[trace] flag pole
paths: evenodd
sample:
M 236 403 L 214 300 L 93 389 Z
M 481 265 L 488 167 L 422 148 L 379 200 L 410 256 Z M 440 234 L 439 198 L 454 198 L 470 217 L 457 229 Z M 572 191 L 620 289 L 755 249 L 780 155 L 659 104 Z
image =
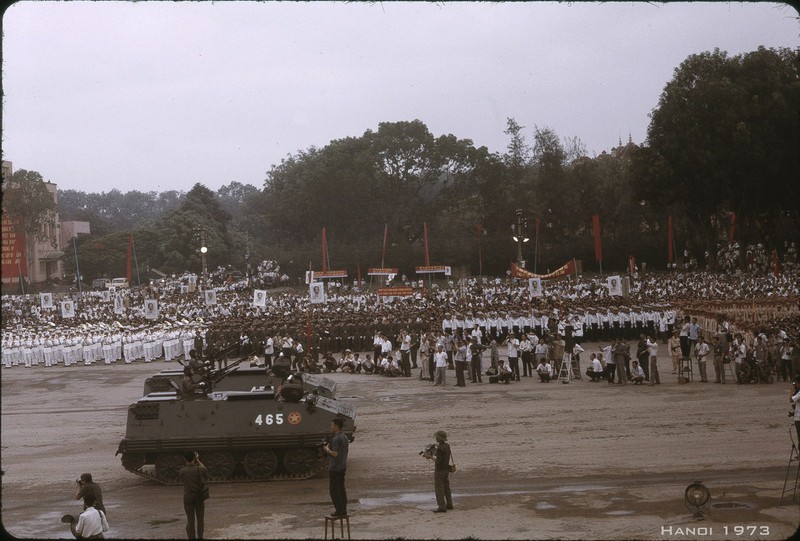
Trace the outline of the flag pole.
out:
M 19 279 L 21 290 L 22 295 L 25 295 L 24 277 L 22 272 L 21 263 L 21 257 L 17 259 L 18 265 Z
M 81 276 L 80 273 L 78 259 L 75 238 L 77 237 L 73 236 L 72 239 L 75 259 L 76 269 L 76 279 L 78 284 L 79 296 L 82 296 Z
M 135 248 L 135 241 L 131 235 L 132 246 L 134 263 L 136 269 L 137 281 L 138 286 L 141 287 L 141 282 L 138 265 L 138 261 Z

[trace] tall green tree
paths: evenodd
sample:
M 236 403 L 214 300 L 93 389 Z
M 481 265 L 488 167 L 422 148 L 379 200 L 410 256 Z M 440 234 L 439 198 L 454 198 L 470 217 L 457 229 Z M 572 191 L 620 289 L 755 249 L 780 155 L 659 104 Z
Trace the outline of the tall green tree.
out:
M 736 213 L 740 225 L 758 228 L 763 236 L 775 236 L 779 218 L 788 214 L 794 221 L 797 232 L 800 193 L 796 179 L 800 177 L 800 64 L 798 50 L 761 48 L 756 51 L 732 57 L 719 49 L 689 56 L 676 70 L 673 79 L 667 84 L 651 117 L 647 141 L 649 150 L 640 154 L 635 168 L 643 174 L 637 178 L 636 189 L 639 197 L 661 208 L 679 206 L 699 236 L 698 248 L 714 254 L 714 244 L 726 228 L 730 213 Z

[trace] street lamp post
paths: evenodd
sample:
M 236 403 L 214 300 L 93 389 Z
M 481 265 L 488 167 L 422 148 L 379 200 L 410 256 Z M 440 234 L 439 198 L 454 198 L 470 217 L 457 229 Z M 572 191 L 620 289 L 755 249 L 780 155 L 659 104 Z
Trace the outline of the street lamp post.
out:
M 200 246 L 199 251 L 201 255 L 202 273 L 203 287 L 205 287 L 207 280 L 207 265 L 206 256 L 208 249 L 206 243 L 206 228 L 195 228 L 194 231 L 199 233 L 200 239 Z
M 522 218 L 523 210 L 518 208 L 515 212 L 517 219 L 517 223 L 512 225 L 513 239 L 517 244 L 517 263 L 521 268 L 525 268 L 526 263 L 523 257 L 523 252 L 522 250 L 523 244 L 530 240 L 527 236 L 527 218 Z

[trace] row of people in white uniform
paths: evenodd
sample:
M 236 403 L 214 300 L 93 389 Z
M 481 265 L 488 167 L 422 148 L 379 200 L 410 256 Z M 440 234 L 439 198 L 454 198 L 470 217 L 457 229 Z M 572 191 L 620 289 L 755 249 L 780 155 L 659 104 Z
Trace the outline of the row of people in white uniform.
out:
M 489 316 L 477 315 L 446 314 L 441 324 L 443 332 L 464 333 L 469 334 L 476 326 L 483 332 L 496 337 L 515 329 L 519 332 L 541 331 L 548 328 L 551 317 L 558 320 L 557 332 L 563 335 L 567 326 L 572 326 L 574 336 L 580 338 L 588 331 L 606 328 L 622 327 L 629 323 L 634 327 L 650 326 L 662 333 L 670 331 L 675 326 L 676 310 L 662 306 L 659 310 L 652 307 L 620 307 L 615 309 L 593 308 L 582 310 L 559 317 L 558 313 L 547 314 L 534 310 L 526 314 L 518 312 L 508 313 L 490 312 Z
M 148 363 L 161 358 L 168 362 L 182 356 L 186 361 L 190 359 L 189 352 L 194 346 L 196 328 L 185 327 L 181 329 L 154 329 L 150 330 L 103 332 L 96 331 L 66 335 L 55 333 L 43 333 L 39 336 L 28 333 L 18 335 L 10 331 L 4 332 L 2 336 L 2 365 L 7 368 L 22 365 L 28 367 L 39 365 L 50 366 L 57 364 L 68 366 L 75 364 L 91 365 L 99 361 L 106 365 L 121 361 L 127 364 L 141 359 Z

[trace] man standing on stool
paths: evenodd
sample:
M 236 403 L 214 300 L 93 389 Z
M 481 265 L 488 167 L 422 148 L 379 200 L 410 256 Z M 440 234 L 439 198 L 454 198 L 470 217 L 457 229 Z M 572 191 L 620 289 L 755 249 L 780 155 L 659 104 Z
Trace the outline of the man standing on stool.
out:
M 451 453 L 449 444 L 447 442 L 447 436 L 444 431 L 440 430 L 434 434 L 437 444 L 435 451 L 425 453 L 425 459 L 435 459 L 435 472 L 434 476 L 435 486 L 435 493 L 438 507 L 433 511 L 436 513 L 444 513 L 447 509 L 453 510 L 452 496 L 450 491 L 449 478 Z
M 331 515 L 333 517 L 341 517 L 347 515 L 347 497 L 345 487 L 345 481 L 346 465 L 349 442 L 347 437 L 342 431 L 343 425 L 343 421 L 337 418 L 332 421 L 331 426 L 331 431 L 334 435 L 329 444 L 325 445 L 324 450 L 329 457 L 329 488 L 330 494 L 335 510 Z

